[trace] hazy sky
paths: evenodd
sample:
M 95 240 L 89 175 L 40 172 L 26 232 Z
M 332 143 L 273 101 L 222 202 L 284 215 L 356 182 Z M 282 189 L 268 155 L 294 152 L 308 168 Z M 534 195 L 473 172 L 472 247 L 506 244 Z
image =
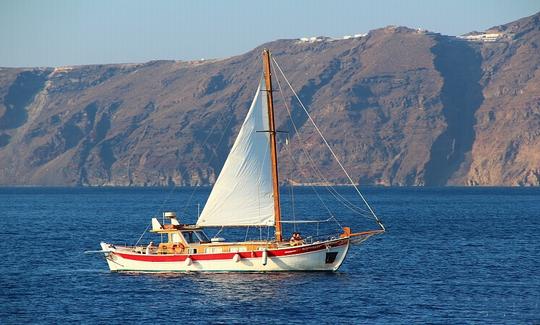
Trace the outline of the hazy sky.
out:
M 225 57 L 240 54 L 266 42 L 281 38 L 295 38 L 320 35 L 336 37 L 364 32 L 389 25 L 402 25 L 415 28 L 422 28 L 450 35 L 458 35 L 474 30 L 482 30 L 540 12 L 540 0 L 510 0 L 506 1 L 486 0 L 442 0 L 304 1 L 297 0 L 237 1 L 232 0 L 212 1 L 184 1 L 90 0 L 86 1 L 64 0 L 0 0 L 0 66 L 8 67 L 21 66 L 55 66 L 102 63 L 141 62 L 157 59 L 189 60 L 193 59 Z

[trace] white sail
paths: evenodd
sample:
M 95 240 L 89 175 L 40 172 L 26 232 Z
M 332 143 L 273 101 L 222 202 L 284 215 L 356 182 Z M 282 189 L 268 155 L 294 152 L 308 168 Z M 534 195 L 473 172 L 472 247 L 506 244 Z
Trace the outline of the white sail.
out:
M 255 225 L 274 226 L 274 208 L 269 140 L 269 126 L 265 86 L 262 79 L 252 104 L 235 142 L 197 222 L 197 226 L 246 226 Z

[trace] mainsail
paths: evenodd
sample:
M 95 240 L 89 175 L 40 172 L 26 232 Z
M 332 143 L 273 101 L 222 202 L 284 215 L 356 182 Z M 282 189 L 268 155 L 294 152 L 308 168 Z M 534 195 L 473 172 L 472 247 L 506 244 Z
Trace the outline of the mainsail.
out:
M 249 111 L 226 161 L 197 222 L 197 226 L 274 226 L 274 206 L 272 182 L 272 173 L 270 156 L 268 108 L 266 98 L 266 89 L 265 84 L 262 79 Z

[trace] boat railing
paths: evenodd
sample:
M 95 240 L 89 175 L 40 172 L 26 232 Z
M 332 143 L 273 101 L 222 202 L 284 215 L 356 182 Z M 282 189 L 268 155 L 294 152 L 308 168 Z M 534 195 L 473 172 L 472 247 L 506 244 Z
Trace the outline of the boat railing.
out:
M 334 233 L 330 234 L 316 235 L 310 236 L 306 236 L 303 240 L 304 244 L 311 244 L 319 242 L 322 242 L 330 240 L 334 240 L 340 238 L 340 234 L 338 233 Z
M 339 239 L 344 237 L 344 233 L 332 233 L 330 234 L 316 235 L 310 236 L 306 236 L 303 240 L 303 244 L 310 244 L 327 241 Z M 372 236 L 385 232 L 384 231 L 376 230 L 374 231 L 368 231 L 360 233 L 353 234 L 349 234 L 351 239 L 351 243 L 354 244 L 360 243 L 366 240 Z

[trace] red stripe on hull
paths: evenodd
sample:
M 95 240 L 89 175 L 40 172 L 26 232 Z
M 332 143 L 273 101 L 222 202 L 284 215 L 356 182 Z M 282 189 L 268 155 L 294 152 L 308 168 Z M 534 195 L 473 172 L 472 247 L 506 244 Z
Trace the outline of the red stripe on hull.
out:
M 125 259 L 150 262 L 177 262 L 185 261 L 189 256 L 193 261 L 200 260 L 223 260 L 232 259 L 234 255 L 239 254 L 241 258 L 253 258 L 262 257 L 263 251 L 253 251 L 249 252 L 208 253 L 173 255 L 154 255 L 134 254 L 115 252 L 112 253 Z M 268 257 L 279 256 L 287 256 L 311 252 L 333 247 L 343 246 L 347 244 L 348 238 L 334 241 L 304 246 L 283 248 L 267 251 Z

